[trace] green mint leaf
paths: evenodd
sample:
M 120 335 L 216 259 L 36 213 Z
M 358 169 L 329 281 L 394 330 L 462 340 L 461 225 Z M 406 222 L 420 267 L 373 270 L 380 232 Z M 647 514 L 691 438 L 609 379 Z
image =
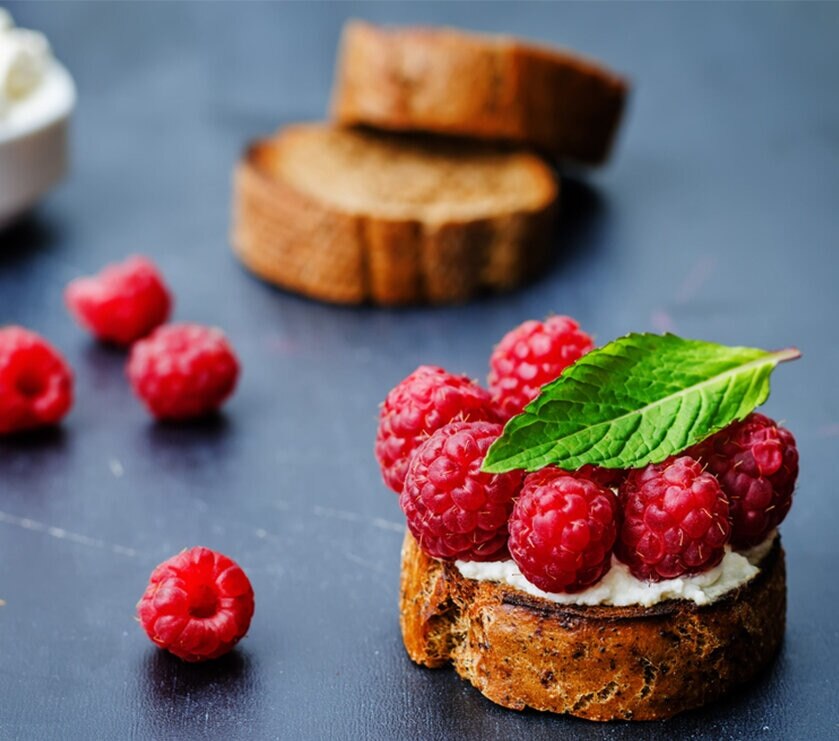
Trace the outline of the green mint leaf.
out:
M 518 469 L 533 471 L 551 464 L 573 471 L 588 463 L 609 468 L 634 468 L 661 461 L 682 451 L 751 412 L 768 398 L 770 373 L 778 363 L 801 356 L 796 348 L 772 352 L 753 348 L 733 347 L 681 338 L 674 335 L 630 334 L 587 354 L 542 390 L 539 396 L 507 424 L 501 437 L 489 448 L 482 470 L 493 474 Z

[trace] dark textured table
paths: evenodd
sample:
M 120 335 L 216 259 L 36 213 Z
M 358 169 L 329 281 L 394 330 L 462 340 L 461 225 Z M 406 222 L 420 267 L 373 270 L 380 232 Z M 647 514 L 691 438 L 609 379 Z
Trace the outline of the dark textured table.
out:
M 0 738 L 141 738 L 426 739 L 591 738 L 838 738 L 839 589 L 835 471 L 839 438 L 839 292 L 839 53 L 839 4 L 347 5 L 109 4 L 13 4 L 20 24 L 43 29 L 76 78 L 80 97 L 73 135 L 73 176 L 20 225 L 0 238 L 0 321 L 25 324 L 53 339 L 77 370 L 77 404 L 60 430 L 0 447 Z M 514 713 L 492 705 L 450 671 L 413 667 L 402 648 L 397 621 L 398 556 L 404 525 L 395 497 L 382 486 L 372 452 L 377 406 L 387 389 L 422 362 L 483 378 L 490 348 L 514 323 L 551 312 L 571 313 L 602 342 L 631 330 L 672 330 L 688 336 L 772 348 L 798 344 L 805 358 L 778 370 L 767 412 L 786 421 L 800 442 L 802 466 L 797 501 L 782 530 L 789 557 L 789 622 L 779 661 L 755 685 L 721 703 L 664 723 L 599 725 L 535 713 Z M 526 35 L 583 49 L 631 75 L 637 86 L 613 164 L 566 188 L 566 211 L 552 271 L 526 290 L 456 308 L 389 311 L 324 306 L 264 286 L 238 267 L 227 247 L 230 170 L 245 141 L 288 121 L 324 115 L 340 22 L 350 14 L 374 20 L 440 22 Z M 67 280 L 135 250 L 156 258 L 177 294 L 176 318 L 220 325 L 229 333 L 245 365 L 240 389 L 216 423 L 182 427 L 153 425 L 127 389 L 122 354 L 96 345 L 72 324 L 61 303 Z M 153 648 L 134 621 L 133 608 L 155 563 L 194 543 L 228 552 L 247 569 L 256 590 L 257 608 L 250 634 L 233 654 L 212 665 L 188 666 Z

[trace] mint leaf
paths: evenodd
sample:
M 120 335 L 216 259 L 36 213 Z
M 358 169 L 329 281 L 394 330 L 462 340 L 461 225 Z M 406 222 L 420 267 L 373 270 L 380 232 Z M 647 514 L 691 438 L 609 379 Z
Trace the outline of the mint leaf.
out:
M 733 347 L 681 338 L 674 335 L 630 334 L 582 357 L 561 376 L 543 388 L 539 396 L 507 424 L 501 437 L 489 448 L 482 470 L 495 474 L 521 468 L 530 471 L 552 464 L 571 471 L 589 463 L 608 468 L 631 468 L 659 462 L 700 441 L 734 421 L 743 418 L 768 398 L 770 373 L 779 362 L 800 357 L 798 349 L 769 352 L 755 348 Z

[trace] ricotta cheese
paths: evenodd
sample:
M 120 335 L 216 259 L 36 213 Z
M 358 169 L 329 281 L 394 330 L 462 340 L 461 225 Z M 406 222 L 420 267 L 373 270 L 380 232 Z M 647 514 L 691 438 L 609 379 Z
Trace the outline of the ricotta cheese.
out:
M 689 600 L 699 605 L 709 604 L 746 583 L 759 573 L 759 566 L 770 550 L 778 534 L 774 530 L 764 542 L 744 552 L 735 552 L 727 545 L 725 555 L 719 565 L 703 573 L 657 582 L 642 581 L 633 576 L 627 567 L 613 556 L 610 569 L 599 582 L 584 591 L 572 594 L 544 592 L 526 580 L 512 560 L 489 562 L 456 561 L 455 565 L 464 578 L 502 583 L 532 595 L 560 604 L 593 606 L 598 605 L 623 606 L 639 605 L 649 607 L 666 600 L 675 599 Z
M 11 113 L 15 107 L 22 104 L 35 93 L 42 84 L 51 65 L 52 57 L 49 43 L 44 35 L 39 32 L 15 27 L 13 20 L 6 10 L 0 9 L 0 121 Z

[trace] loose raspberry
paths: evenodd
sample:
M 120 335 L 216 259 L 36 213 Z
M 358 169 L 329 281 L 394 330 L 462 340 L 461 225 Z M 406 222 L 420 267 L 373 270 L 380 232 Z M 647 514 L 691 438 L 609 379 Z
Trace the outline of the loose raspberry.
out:
M 496 559 L 504 555 L 507 538 L 507 522 L 522 481 L 522 473 L 517 471 L 498 475 L 483 473 L 480 469 L 489 446 L 502 432 L 501 424 L 483 421 L 471 422 L 455 421 L 437 430 L 417 448 L 410 465 L 400 497 L 400 504 L 406 516 L 409 529 L 424 552 L 436 558 L 481 561 Z
M 578 592 L 596 583 L 610 569 L 612 549 L 616 538 L 618 507 L 615 494 L 594 482 L 551 467 L 527 476 L 509 522 L 509 549 L 513 559 L 527 580 L 546 592 Z
M 195 662 L 217 658 L 230 651 L 247 632 L 254 610 L 254 593 L 250 582 L 244 571 L 231 558 L 204 547 L 194 547 L 180 553 L 157 566 L 152 573 L 147 587 L 137 606 L 138 617 L 143 628 L 154 643 L 186 661 Z
M 798 470 L 798 454 L 794 437 L 789 431 L 759 413 L 753 413 L 742 421 L 733 424 L 697 446 L 693 452 L 717 478 L 730 503 L 732 527 L 732 546 L 738 549 L 748 548 L 762 542 L 771 530 L 782 522 L 790 508 Z
M 152 414 L 159 419 L 178 420 L 199 417 L 215 411 L 235 389 L 239 371 L 238 361 L 223 333 L 217 329 L 191 324 L 175 324 L 161 326 L 148 337 L 135 343 L 132 347 L 127 367 L 127 374 L 137 395 L 142 399 Z
M 556 379 L 569 366 L 593 348 L 593 339 L 580 329 L 576 321 L 566 316 L 552 316 L 544 322 L 532 320 L 526 321 L 506 334 L 492 352 L 488 382 L 494 400 L 498 403 L 507 419 L 517 414 L 538 395 L 542 386 Z
M 172 303 L 169 292 L 159 272 L 152 262 L 145 257 L 133 256 L 121 263 L 108 265 L 96 276 L 78 278 L 69 283 L 65 291 L 65 301 L 74 318 L 102 341 L 123 345 L 128 345 L 147 334 L 168 319 Z
M 73 403 L 73 379 L 72 370 L 60 353 L 38 334 L 18 326 L 8 326 L 0 329 L 0 435 L 13 433 L 56 424 L 66 415 Z
M 623 513 L 623 520 L 615 550 L 617 557 L 629 566 L 631 573 L 640 579 L 657 581 L 705 571 L 717 565 L 723 558 L 725 545 L 730 540 L 729 504 L 715 477 L 705 472 L 696 460 L 687 455 L 631 471 L 620 488 L 620 497 Z
M 375 451 L 385 483 L 396 493 L 400 494 L 413 451 L 433 432 L 455 419 L 498 421 L 498 412 L 492 403 L 489 393 L 467 377 L 453 375 L 438 367 L 420 366 L 389 392 L 381 408 L 375 447 Z

